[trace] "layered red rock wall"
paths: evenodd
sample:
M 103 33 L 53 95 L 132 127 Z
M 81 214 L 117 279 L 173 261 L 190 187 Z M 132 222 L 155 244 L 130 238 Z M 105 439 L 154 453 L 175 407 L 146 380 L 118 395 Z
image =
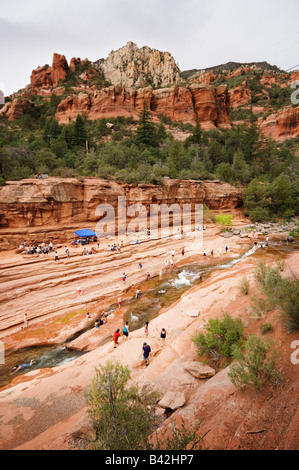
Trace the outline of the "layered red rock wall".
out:
M 271 136 L 275 140 L 280 141 L 284 141 L 287 139 L 296 137 L 299 133 L 299 107 L 291 108 L 293 107 L 284 108 L 277 113 L 269 116 L 264 121 L 260 119 L 259 124 L 262 131 L 266 136 Z
M 230 126 L 229 113 L 229 95 L 226 86 L 215 87 L 204 85 L 193 84 L 189 87 L 183 87 L 175 86 L 170 88 L 156 89 L 149 87 L 137 89 L 132 88 L 128 89 L 118 86 L 113 86 L 88 93 L 84 92 L 71 96 L 60 102 L 57 109 L 56 118 L 61 123 L 66 123 L 75 119 L 78 114 L 84 114 L 91 120 L 107 117 L 115 117 L 120 115 L 138 117 L 145 101 L 154 116 L 164 115 L 173 121 L 178 120 L 187 123 L 195 123 L 199 118 L 202 128 L 206 130 L 217 127 Z
M 108 181 L 95 178 L 87 178 L 82 182 L 74 178 L 65 179 L 55 178 L 44 180 L 31 179 L 9 182 L 0 189 L 0 245 L 2 249 L 16 248 L 24 239 L 34 242 L 42 242 L 49 238 L 57 242 L 62 242 L 73 239 L 75 230 L 79 228 L 90 228 L 94 230 L 100 218 L 96 211 L 98 205 L 106 203 L 114 207 L 117 216 L 118 196 L 125 196 L 128 207 L 136 203 L 143 204 L 149 213 L 150 204 L 179 204 L 182 208 L 182 204 L 205 204 L 212 209 L 232 209 L 241 204 L 241 191 L 228 184 L 217 181 L 185 181 L 165 179 L 163 185 L 159 186 L 149 185 L 141 185 L 135 186 Z

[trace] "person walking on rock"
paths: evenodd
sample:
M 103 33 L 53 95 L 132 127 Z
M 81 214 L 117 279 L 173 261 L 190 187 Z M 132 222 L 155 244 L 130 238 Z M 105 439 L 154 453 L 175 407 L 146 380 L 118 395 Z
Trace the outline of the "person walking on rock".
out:
M 145 342 L 143 344 L 143 359 L 145 362 L 145 366 L 148 366 L 149 362 L 149 357 L 151 350 L 150 346 Z
M 127 321 L 124 326 L 123 330 L 123 334 L 127 339 L 129 335 L 129 322 Z
M 113 338 L 114 343 L 114 347 L 115 349 L 118 345 L 118 340 L 120 336 L 120 331 L 118 328 L 114 333 Z

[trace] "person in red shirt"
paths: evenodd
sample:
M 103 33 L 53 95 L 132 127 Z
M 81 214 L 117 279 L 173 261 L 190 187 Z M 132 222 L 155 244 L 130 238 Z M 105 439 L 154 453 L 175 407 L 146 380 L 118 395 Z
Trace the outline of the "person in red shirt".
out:
M 116 348 L 118 344 L 118 340 L 120 336 L 120 331 L 118 328 L 114 333 L 113 338 L 114 344 L 114 348 Z

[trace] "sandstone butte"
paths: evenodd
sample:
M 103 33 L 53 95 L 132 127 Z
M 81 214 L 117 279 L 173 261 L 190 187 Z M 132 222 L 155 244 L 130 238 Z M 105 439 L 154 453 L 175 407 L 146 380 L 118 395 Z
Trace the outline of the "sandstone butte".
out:
M 234 187 L 227 183 L 216 181 L 187 181 L 164 179 L 163 184 L 159 186 L 142 184 L 136 185 L 123 184 L 96 178 L 85 178 L 82 182 L 75 178 L 64 179 L 52 177 L 46 179 L 30 179 L 9 182 L 0 189 L 0 231 L 1 249 L 17 248 L 24 239 L 42 242 L 45 237 L 57 242 L 61 239 L 71 241 L 74 237 L 74 230 L 88 226 L 94 229 L 99 218 L 97 214 L 97 207 L 101 204 L 109 204 L 114 208 L 117 216 L 118 197 L 126 197 L 126 205 L 143 204 L 149 213 L 151 204 L 178 204 L 182 209 L 184 204 L 191 204 L 194 211 L 194 204 L 206 204 L 210 209 L 221 210 L 233 209 L 241 205 L 241 190 Z
M 230 121 L 230 110 L 245 106 L 250 106 L 251 92 L 246 86 L 246 73 L 252 71 L 253 67 L 243 66 L 227 73 L 226 79 L 244 76 L 244 83 L 230 89 L 225 85 L 215 86 L 216 74 L 210 71 L 196 73 L 184 82 L 180 76 L 180 72 L 173 58 L 168 52 L 164 53 L 145 47 L 140 49 L 130 41 L 126 46 L 110 53 L 107 59 L 102 59 L 94 63 L 91 69 L 87 68 L 80 76 L 81 82 L 72 89 L 67 97 L 62 99 L 57 107 L 56 118 L 59 122 L 65 124 L 75 119 L 78 114 L 85 114 L 90 120 L 121 116 L 132 116 L 137 119 L 145 100 L 155 120 L 160 115 L 164 115 L 171 120 L 194 124 L 198 118 L 203 129 L 228 128 L 239 123 Z M 90 64 L 88 59 L 72 58 L 69 65 L 64 55 L 54 53 L 51 66 L 44 66 L 32 71 L 30 85 L 20 92 L 13 95 L 12 100 L 2 108 L 1 114 L 6 116 L 8 120 L 15 120 L 22 116 L 28 107 L 32 106 L 31 95 L 39 95 L 48 100 L 52 94 L 61 95 L 65 93 L 64 82 L 68 72 L 74 72 L 84 65 Z M 280 141 L 295 137 L 299 131 L 298 108 L 286 106 L 265 119 L 259 118 L 258 125 L 264 134 Z M 289 86 L 298 78 L 298 71 L 291 74 L 280 74 L 279 81 L 273 72 L 264 72 L 260 83 L 267 88 L 276 83 L 281 87 Z M 94 73 L 100 74 L 107 81 L 111 81 L 111 86 L 96 86 L 90 79 Z M 153 86 L 149 86 L 146 77 L 150 77 Z M 264 111 L 259 106 L 255 112 Z

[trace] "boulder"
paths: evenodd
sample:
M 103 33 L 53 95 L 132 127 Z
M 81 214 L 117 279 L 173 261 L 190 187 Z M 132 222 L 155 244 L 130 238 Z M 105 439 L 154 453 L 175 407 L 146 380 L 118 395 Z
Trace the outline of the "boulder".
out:
M 150 404 L 154 402 L 155 403 L 162 399 L 163 395 L 156 384 L 150 381 L 144 381 L 138 384 L 138 386 L 140 391 L 144 398 L 143 402 L 144 401 Z
M 185 370 L 187 371 L 195 377 L 200 379 L 204 379 L 212 377 L 216 374 L 215 370 L 207 365 L 200 362 L 194 361 L 190 362 L 187 362 L 183 364 Z
M 231 238 L 234 234 L 234 233 L 229 231 L 227 232 L 221 233 L 220 236 L 224 238 Z
M 176 392 L 168 391 L 164 396 L 159 402 L 158 404 L 161 408 L 175 410 L 185 405 L 186 400 L 185 395 L 183 392 Z

